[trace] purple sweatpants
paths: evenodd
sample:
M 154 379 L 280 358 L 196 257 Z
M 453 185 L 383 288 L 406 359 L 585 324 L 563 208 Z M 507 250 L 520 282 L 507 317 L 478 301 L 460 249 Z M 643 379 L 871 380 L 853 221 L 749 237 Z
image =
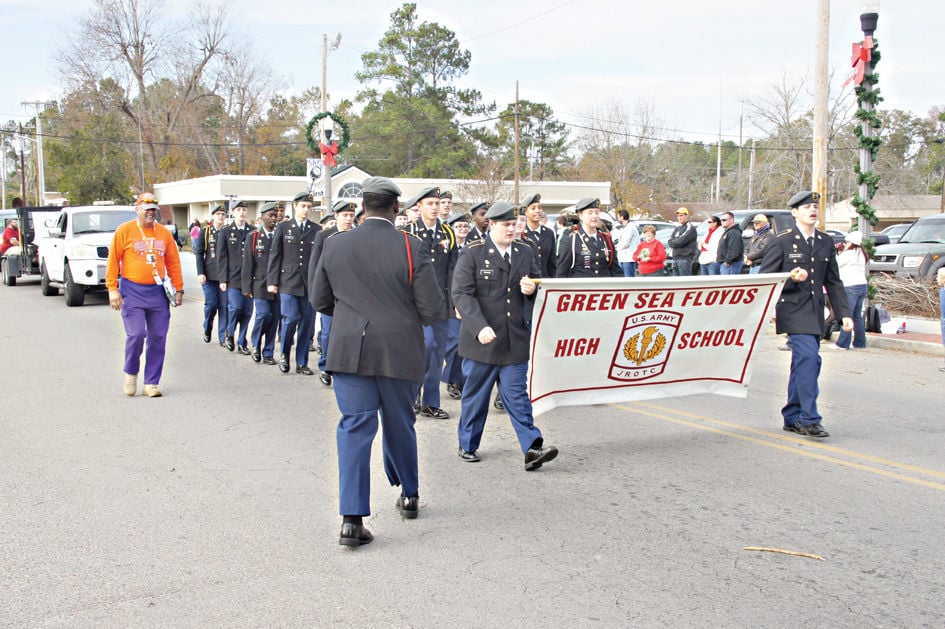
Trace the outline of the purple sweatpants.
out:
M 163 369 L 166 341 L 170 318 L 170 307 L 162 286 L 154 284 L 142 285 L 121 277 L 119 291 L 123 301 L 121 311 L 126 334 L 124 373 L 136 376 L 140 370 L 140 359 L 143 348 L 146 353 L 146 363 L 144 375 L 144 384 L 159 384 Z

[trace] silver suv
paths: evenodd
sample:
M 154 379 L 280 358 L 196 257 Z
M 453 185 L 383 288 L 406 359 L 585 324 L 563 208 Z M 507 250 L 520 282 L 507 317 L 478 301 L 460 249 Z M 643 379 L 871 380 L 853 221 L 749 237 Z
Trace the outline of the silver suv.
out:
M 869 268 L 870 273 L 883 273 L 924 278 L 934 278 L 939 268 L 945 266 L 945 215 L 937 214 L 918 219 L 902 236 L 897 243 L 878 246 L 870 263 Z

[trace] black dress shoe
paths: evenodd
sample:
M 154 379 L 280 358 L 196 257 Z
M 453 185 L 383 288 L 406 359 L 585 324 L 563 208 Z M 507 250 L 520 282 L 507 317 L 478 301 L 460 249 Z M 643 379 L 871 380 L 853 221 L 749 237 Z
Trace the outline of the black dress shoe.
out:
M 504 405 L 498 392 L 497 391 L 494 399 L 493 404 L 494 408 L 501 410 L 505 409 Z
M 553 445 L 546 448 L 530 448 L 525 455 L 525 471 L 532 471 L 541 467 L 543 463 L 549 462 L 556 458 L 558 451 Z
M 355 547 L 368 544 L 373 540 L 373 536 L 363 525 L 357 524 L 343 523 L 342 526 L 339 540 L 339 544 L 342 545 Z
M 225 346 L 228 351 L 233 352 L 236 346 L 235 345 L 234 338 L 231 336 L 227 336 L 225 339 Z
M 251 351 L 248 347 L 244 346 L 239 346 L 238 345 L 237 350 L 240 355 L 251 355 Z
M 414 403 L 414 411 L 415 413 L 419 413 L 421 408 L 421 397 L 419 393 Z
M 466 451 L 460 447 L 458 451 L 459 458 L 465 462 L 479 462 L 480 458 L 475 450 L 472 452 Z
M 310 376 L 314 375 L 314 371 L 307 366 L 296 366 L 296 373 L 298 374 Z
M 319 378 L 320 382 L 326 386 L 331 386 L 332 382 L 332 375 L 324 371 L 319 371 Z
M 791 424 L 789 425 L 784 425 L 783 428 L 784 431 L 794 433 L 800 433 L 800 432 L 797 427 L 797 424 Z
M 424 416 L 429 417 L 436 419 L 448 419 L 449 415 L 447 412 L 440 408 L 423 405 L 420 408 L 420 414 Z
M 413 497 L 405 497 L 402 495 L 397 498 L 396 506 L 399 510 L 402 517 L 409 519 L 414 519 L 418 517 L 419 503 L 419 498 L 415 496 Z
M 447 386 L 447 392 L 449 396 L 453 399 L 461 399 L 462 395 L 462 390 L 458 385 L 450 382 Z
M 209 344 L 211 341 L 211 333 L 208 329 L 204 331 L 203 340 L 204 342 Z
M 317 349 L 315 345 L 311 343 L 308 349 L 309 352 L 313 352 L 317 351 Z
M 262 362 L 266 365 L 276 365 L 277 363 L 274 358 L 270 356 L 271 357 L 264 357 Z
M 289 358 L 287 354 L 282 354 L 279 361 L 279 368 L 281 372 L 287 374 L 289 371 Z
M 262 361 L 261 353 L 258 347 L 254 347 L 251 352 L 251 356 L 254 362 L 259 363 Z
M 829 436 L 829 433 L 824 429 L 820 423 L 805 425 L 797 422 L 794 426 L 797 433 L 803 435 L 818 438 L 824 438 Z

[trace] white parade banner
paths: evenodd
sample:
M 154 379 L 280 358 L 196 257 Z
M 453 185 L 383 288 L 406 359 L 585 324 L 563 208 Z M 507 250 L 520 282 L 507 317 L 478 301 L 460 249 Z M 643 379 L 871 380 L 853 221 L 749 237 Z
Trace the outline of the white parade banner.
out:
M 593 279 L 542 279 L 533 312 L 528 387 L 535 417 L 558 406 L 584 405 L 643 400 L 706 393 L 746 398 L 753 352 L 765 330 L 788 273 L 752 275 Z

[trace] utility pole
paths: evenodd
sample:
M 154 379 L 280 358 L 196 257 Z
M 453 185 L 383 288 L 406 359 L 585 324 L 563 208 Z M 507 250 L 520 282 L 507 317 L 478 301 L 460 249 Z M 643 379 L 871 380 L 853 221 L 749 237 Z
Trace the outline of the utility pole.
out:
M 716 205 L 720 204 L 721 173 L 721 169 L 722 129 L 722 100 L 721 81 L 720 83 L 720 109 L 718 133 L 717 167 L 716 173 L 715 196 L 715 201 Z
M 22 123 L 19 126 L 19 141 L 20 149 L 19 153 L 20 159 L 21 185 L 21 191 L 23 200 L 25 205 L 29 205 L 26 201 L 27 197 L 27 193 L 25 169 L 25 161 L 24 157 L 25 149 L 25 140 L 23 136 L 23 132 Z
M 741 187 L 742 181 L 742 163 L 743 141 L 743 103 L 742 101 L 739 119 L 739 134 L 738 157 L 737 186 L 737 190 L 736 201 L 737 205 L 741 205 L 741 198 L 742 191 Z
M 753 139 L 750 153 L 749 166 L 748 195 L 747 209 L 751 209 L 753 202 L 753 182 L 755 163 L 755 143 Z
M 815 50 L 814 71 L 814 116 L 812 170 L 812 190 L 820 195 L 819 229 L 825 229 L 825 209 L 827 201 L 826 190 L 827 164 L 827 145 L 828 131 L 827 127 L 828 75 L 829 19 L 829 0 L 818 0 L 817 39 Z
M 519 82 L 516 80 L 515 87 L 514 127 L 514 202 L 517 207 L 520 199 L 519 186 L 519 135 L 520 131 L 519 122 Z
M 327 112 L 327 60 L 329 52 L 329 46 L 327 38 L 327 34 L 323 34 L 322 67 L 321 106 L 321 112 Z M 330 209 L 332 202 L 332 190 L 331 185 L 332 169 L 330 165 L 326 163 L 323 168 L 324 184 L 324 194 L 322 203 L 327 212 Z M 330 145 L 332 132 L 332 119 L 329 117 L 325 117 L 322 122 L 324 135 L 326 144 Z M 337 50 L 340 44 L 341 34 L 339 33 L 331 46 L 331 50 Z
M 41 112 L 40 107 L 46 107 L 49 103 L 42 101 L 33 101 L 29 102 L 20 102 L 24 106 L 35 106 L 36 114 L 35 118 L 36 124 L 37 160 L 38 196 L 38 206 L 45 206 L 45 188 L 42 133 L 41 120 Z
M 2 187 L 2 191 L 0 191 L 0 208 L 6 208 L 6 180 L 7 176 L 6 155 L 6 135 L 0 135 L 0 178 L 0 187 Z

